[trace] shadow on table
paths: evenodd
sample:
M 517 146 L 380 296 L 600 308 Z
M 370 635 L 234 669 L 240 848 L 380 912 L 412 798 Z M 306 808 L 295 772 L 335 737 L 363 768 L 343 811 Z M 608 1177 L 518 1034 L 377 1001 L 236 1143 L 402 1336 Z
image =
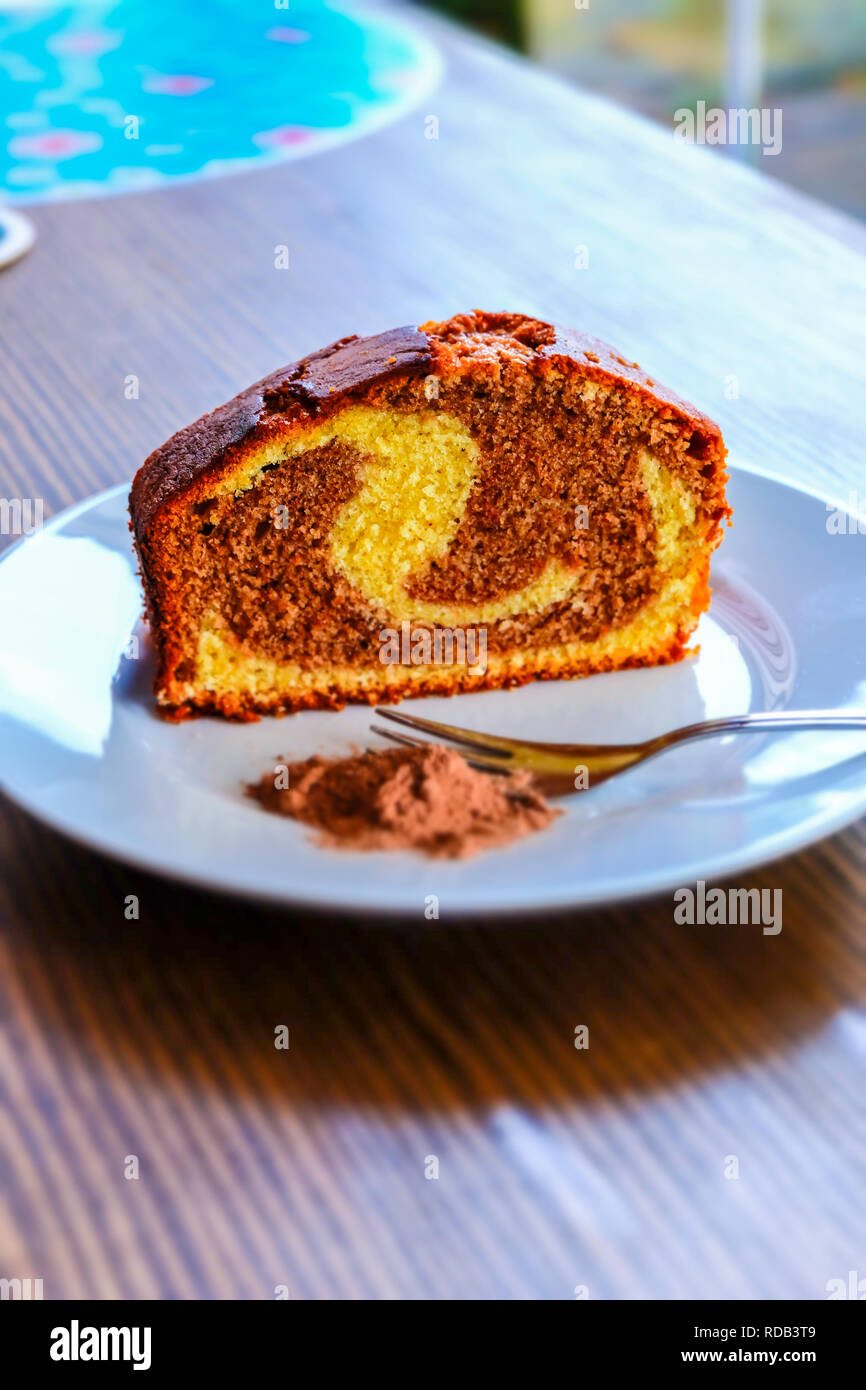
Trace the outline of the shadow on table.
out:
M 857 955 L 866 909 L 850 920 L 861 830 L 748 876 L 741 886 L 783 889 L 783 930 L 766 936 L 759 926 L 683 926 L 675 924 L 670 898 L 597 914 L 451 925 L 439 921 L 399 926 L 261 909 L 168 883 L 79 849 L 4 806 L 15 868 L 7 866 L 5 894 L 14 911 L 10 958 L 54 1047 L 85 1049 L 92 1065 L 116 1063 L 154 1083 L 182 1080 L 233 1098 L 277 1104 L 358 1104 L 390 1110 L 476 1109 L 506 1101 L 528 1106 L 582 1103 L 669 1086 L 703 1072 L 735 1068 L 798 1042 L 847 1003 L 863 1004 L 864 972 Z M 275 1028 L 290 1028 L 290 1051 L 274 1048 Z M 589 1027 L 589 1050 L 575 1049 L 575 1028 Z M 139 920 L 125 918 L 126 899 L 138 897 Z

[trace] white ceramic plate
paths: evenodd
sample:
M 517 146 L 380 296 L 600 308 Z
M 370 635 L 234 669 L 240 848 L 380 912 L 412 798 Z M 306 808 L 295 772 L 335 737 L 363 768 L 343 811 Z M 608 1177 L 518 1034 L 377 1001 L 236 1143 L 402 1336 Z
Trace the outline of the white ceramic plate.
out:
M 0 207 L 0 268 L 10 265 L 25 255 L 34 244 L 36 235 L 35 228 L 30 220 L 23 215 L 10 209 Z
M 369 745 L 372 711 L 363 706 L 241 726 L 205 719 L 172 726 L 156 717 L 150 694 L 152 668 L 122 486 L 71 509 L 10 550 L 0 565 L 0 768 L 8 796 L 43 821 L 90 847 L 189 882 L 275 902 L 413 915 L 423 922 L 426 895 L 438 895 L 441 914 L 518 911 L 618 901 L 738 873 L 835 831 L 866 811 L 866 738 L 858 732 L 729 737 L 674 751 L 634 772 L 561 802 L 567 813 L 542 834 L 462 862 L 431 861 L 410 853 L 348 853 L 318 849 L 306 828 L 263 812 L 241 789 L 280 759 Z M 598 676 L 579 682 L 541 683 L 515 691 L 408 702 L 404 708 L 460 725 L 556 741 L 636 740 L 701 718 L 776 707 L 866 708 L 866 536 L 828 531 L 828 508 L 821 499 L 738 468 L 729 485 L 736 520 L 715 560 L 713 610 L 699 625 L 700 654 L 674 667 Z

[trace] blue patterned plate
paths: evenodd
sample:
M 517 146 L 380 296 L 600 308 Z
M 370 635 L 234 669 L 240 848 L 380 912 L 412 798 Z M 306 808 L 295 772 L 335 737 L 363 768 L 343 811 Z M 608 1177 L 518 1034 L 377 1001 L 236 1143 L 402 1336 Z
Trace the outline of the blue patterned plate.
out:
M 172 180 L 217 176 L 307 154 L 366 133 L 404 114 L 430 91 L 439 77 L 439 56 L 423 37 L 389 17 L 344 11 L 321 0 L 297 0 L 265 7 L 240 0 L 92 0 L 65 6 L 4 6 L 0 0 L 0 155 L 0 195 L 15 201 L 57 200 L 148 189 Z

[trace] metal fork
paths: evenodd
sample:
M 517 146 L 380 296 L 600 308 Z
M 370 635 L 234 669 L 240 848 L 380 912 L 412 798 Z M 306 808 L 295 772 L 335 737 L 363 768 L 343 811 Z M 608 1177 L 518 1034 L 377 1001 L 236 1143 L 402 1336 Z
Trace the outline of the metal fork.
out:
M 786 731 L 843 729 L 866 729 L 866 715 L 839 711 L 802 710 L 744 714 L 692 724 L 634 744 L 562 744 L 509 739 L 441 723 L 379 707 L 377 716 L 457 746 L 472 766 L 499 773 L 525 769 L 533 773 L 544 791 L 551 795 L 564 795 L 597 785 L 673 747 L 695 739 L 743 731 Z M 422 746 L 426 740 L 371 725 L 372 732 L 406 746 Z

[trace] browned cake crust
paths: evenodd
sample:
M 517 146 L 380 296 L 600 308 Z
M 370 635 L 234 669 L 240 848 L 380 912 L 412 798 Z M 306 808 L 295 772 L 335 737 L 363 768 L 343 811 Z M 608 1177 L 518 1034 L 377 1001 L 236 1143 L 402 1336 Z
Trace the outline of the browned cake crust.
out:
M 219 488 L 268 450 L 280 450 L 351 403 L 409 413 L 446 407 L 478 443 L 484 462 L 450 552 L 407 582 L 407 594 L 423 604 L 484 604 L 534 582 L 552 553 L 589 577 L 578 610 L 573 600 L 488 626 L 491 667 L 483 674 L 439 666 L 426 674 L 423 693 L 519 684 L 525 680 L 676 660 L 709 599 L 708 564 L 726 518 L 724 444 L 714 423 L 599 340 L 524 316 L 475 312 L 437 324 L 400 328 L 368 338 L 347 337 L 269 376 L 178 433 L 149 456 L 134 479 L 129 505 L 157 656 L 156 695 L 170 718 L 211 710 L 239 719 L 312 707 L 340 707 L 348 698 L 377 702 L 420 690 L 417 682 L 391 680 L 386 691 L 343 687 L 339 681 L 272 696 L 196 688 L 194 644 L 205 590 L 232 644 L 268 659 L 347 670 L 369 661 L 371 634 L 381 621 L 341 575 L 329 574 L 321 553 L 336 515 L 359 490 L 364 466 L 357 450 L 336 439 L 267 468 L 248 492 Z M 635 618 L 660 585 L 655 559 L 656 522 L 634 462 L 643 449 L 688 485 L 696 506 L 700 560 L 683 618 L 657 649 L 531 662 L 518 668 L 507 659 L 516 651 L 564 650 L 571 641 L 591 642 Z M 278 545 L 261 519 L 283 503 L 300 518 L 291 546 Z M 574 535 L 566 520 L 582 504 L 604 523 Z

